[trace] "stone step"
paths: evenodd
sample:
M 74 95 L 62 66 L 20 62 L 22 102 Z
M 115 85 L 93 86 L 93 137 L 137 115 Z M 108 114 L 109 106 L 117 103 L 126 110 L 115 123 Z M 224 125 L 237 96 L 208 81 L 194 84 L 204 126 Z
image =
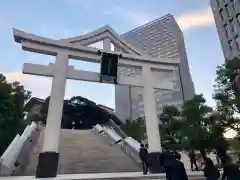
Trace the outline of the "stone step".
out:
M 60 134 L 59 151 L 60 157 L 59 161 L 58 174 L 71 174 L 94 173 L 102 173 L 125 172 L 137 172 L 141 170 L 137 164 L 121 150 L 120 146 L 116 144 L 112 145 L 106 142 L 106 140 L 98 134 L 93 133 L 92 130 L 68 130 L 62 129 Z M 41 151 L 42 146 L 43 142 L 44 128 L 41 133 L 37 143 L 29 157 L 28 164 L 23 170 L 20 175 L 35 175 L 38 160 L 38 156 Z

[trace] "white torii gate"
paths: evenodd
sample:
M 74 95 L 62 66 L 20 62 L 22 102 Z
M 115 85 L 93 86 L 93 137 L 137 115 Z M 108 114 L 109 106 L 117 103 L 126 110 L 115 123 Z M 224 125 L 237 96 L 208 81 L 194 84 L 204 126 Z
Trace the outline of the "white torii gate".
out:
M 113 43 L 116 47 L 122 51 L 119 59 L 118 64 L 124 66 L 140 68 L 141 70 L 141 77 L 117 77 L 118 84 L 130 86 L 138 86 L 143 88 L 143 97 L 146 123 L 146 127 L 149 146 L 149 155 L 151 163 L 151 172 L 159 172 L 159 165 L 156 160 L 161 152 L 160 137 L 158 127 L 158 123 L 153 88 L 173 90 L 173 82 L 164 82 L 164 84 L 153 83 L 152 70 L 162 71 L 163 70 L 174 71 L 178 65 L 180 61 L 179 59 L 168 59 L 158 58 L 158 59 L 142 55 L 139 51 L 122 40 L 119 35 L 108 26 L 105 26 L 91 33 L 81 36 L 73 38 L 61 40 L 54 40 L 41 37 L 15 29 L 13 31 L 14 37 L 16 42 L 21 44 L 23 50 L 49 55 L 56 56 L 56 61 L 47 65 L 42 65 L 26 63 L 23 66 L 23 73 L 28 74 L 53 77 L 49 107 L 42 151 L 39 156 L 36 178 L 56 177 L 58 165 L 58 147 L 62 115 L 63 103 L 65 92 L 66 79 L 80 80 L 94 82 L 100 82 L 100 73 L 84 71 L 82 70 L 75 70 L 73 66 L 68 66 L 68 62 L 69 58 L 77 60 L 99 63 L 102 57 L 97 48 L 87 47 L 84 46 L 103 40 L 103 52 L 114 54 L 119 54 L 119 51 L 111 51 L 111 43 Z

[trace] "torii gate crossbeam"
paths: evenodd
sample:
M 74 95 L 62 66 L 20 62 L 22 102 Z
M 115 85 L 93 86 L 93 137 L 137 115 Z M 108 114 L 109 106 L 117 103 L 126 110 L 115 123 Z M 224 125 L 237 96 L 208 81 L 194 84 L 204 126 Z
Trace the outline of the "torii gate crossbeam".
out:
M 68 65 L 69 58 L 91 62 L 100 63 L 101 59 L 101 54 L 99 54 L 99 50 L 95 48 L 87 47 L 44 38 L 30 34 L 14 29 L 14 35 L 15 41 L 22 44 L 23 50 L 49 55 L 56 56 L 55 64 L 46 66 L 41 65 L 27 64 L 24 65 L 23 72 L 27 74 L 32 74 L 36 75 L 49 76 L 53 77 L 49 107 L 43 145 L 42 153 L 40 153 L 36 177 L 40 178 L 51 177 L 56 177 L 58 164 L 58 146 L 62 115 L 63 103 L 65 92 L 66 79 L 70 78 L 71 79 L 100 82 L 99 75 L 98 73 L 76 70 L 72 67 Z M 159 172 L 158 156 L 161 151 L 160 139 L 154 94 L 153 88 L 173 89 L 173 84 L 167 83 L 160 85 L 152 82 L 152 69 L 174 71 L 176 67 L 179 63 L 179 59 L 155 59 L 147 56 L 143 56 L 127 54 L 121 54 L 121 58 L 119 60 L 119 64 L 125 66 L 134 66 L 141 69 L 141 78 L 118 77 L 118 83 L 124 85 L 138 86 L 143 87 L 143 97 L 147 132 L 149 147 L 149 155 L 151 166 L 151 172 Z M 110 47 L 111 40 L 108 38 L 103 39 L 103 52 L 114 54 L 119 54 L 119 52 L 111 52 Z

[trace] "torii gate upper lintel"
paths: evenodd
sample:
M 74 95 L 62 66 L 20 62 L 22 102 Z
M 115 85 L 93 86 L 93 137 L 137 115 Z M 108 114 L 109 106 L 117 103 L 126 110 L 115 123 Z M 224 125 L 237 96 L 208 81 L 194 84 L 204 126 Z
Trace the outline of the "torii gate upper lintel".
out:
M 109 25 L 106 25 L 94 31 L 78 36 L 70 38 L 62 39 L 58 40 L 60 41 L 70 43 L 77 43 L 86 46 L 90 44 L 92 44 L 99 41 L 100 40 L 102 40 L 106 37 L 111 37 L 111 41 L 112 41 L 114 45 L 121 49 L 121 50 L 126 52 L 129 53 L 137 55 L 142 55 L 142 52 L 140 51 L 136 48 L 129 44 L 118 35 Z
M 103 41 L 103 50 L 95 49 L 97 48 L 87 47 L 77 44 L 72 44 L 64 41 L 45 38 L 14 29 L 13 31 L 15 42 L 21 43 L 23 50 L 49 55 L 56 56 L 56 62 L 47 66 L 34 64 L 24 64 L 23 73 L 53 77 L 49 107 L 46 126 L 44 136 L 44 140 L 42 152 L 39 157 L 36 177 L 42 178 L 49 177 L 56 177 L 58 164 L 58 146 L 62 115 L 63 103 L 65 92 L 66 79 L 84 80 L 94 82 L 100 82 L 101 78 L 101 73 L 89 72 L 88 71 L 76 70 L 72 66 L 68 66 L 68 62 L 69 58 L 99 63 L 103 64 L 104 59 L 102 59 L 104 54 L 113 54 L 118 55 L 118 65 L 135 66 L 141 68 L 141 77 L 116 77 L 117 83 L 121 85 L 135 86 L 139 86 L 143 88 L 143 97 L 147 132 L 149 147 L 149 155 L 152 166 L 150 168 L 152 172 L 159 172 L 159 165 L 156 161 L 161 151 L 160 139 L 154 94 L 153 88 L 167 89 L 172 90 L 173 88 L 173 83 L 169 82 L 169 83 L 160 84 L 152 82 L 152 70 L 154 69 L 174 71 L 180 60 L 178 59 L 157 59 L 142 55 L 122 53 L 120 57 L 118 52 L 110 50 L 111 36 L 107 37 L 106 35 Z M 106 83 L 114 84 L 114 81 L 106 81 Z

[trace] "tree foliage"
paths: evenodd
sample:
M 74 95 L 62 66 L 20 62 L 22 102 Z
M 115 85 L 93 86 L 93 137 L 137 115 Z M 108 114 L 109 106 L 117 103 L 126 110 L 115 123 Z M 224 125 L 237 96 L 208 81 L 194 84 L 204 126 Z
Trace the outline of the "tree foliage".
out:
M 205 156 L 205 151 L 208 150 L 212 150 L 212 140 L 215 138 L 212 138 L 211 129 L 210 125 L 207 120 L 208 119 L 208 115 L 213 112 L 212 108 L 206 105 L 206 101 L 202 95 L 196 95 L 190 100 L 185 102 L 182 108 L 182 112 L 181 113 L 184 121 L 184 125 L 182 131 L 184 140 L 186 141 L 186 147 L 190 149 L 190 148 L 198 150 L 202 153 L 203 156 Z
M 159 118 L 161 122 L 159 126 L 159 132 L 161 137 L 161 141 L 163 148 L 178 150 L 183 148 L 182 143 L 181 137 L 182 137 L 180 132 L 178 130 L 183 127 L 183 122 L 180 115 L 180 111 L 177 107 L 173 106 L 165 106 L 163 109 L 162 113 Z
M 129 136 L 133 137 L 135 140 L 140 141 L 145 139 L 146 138 L 146 134 L 145 119 L 140 117 L 135 120 L 131 120 L 127 119 L 126 122 L 121 125 L 121 129 Z
M 161 122 L 160 129 L 162 143 L 164 147 L 170 148 L 175 150 L 178 149 L 192 150 L 190 149 L 199 150 L 204 158 L 206 155 L 206 151 L 211 151 L 214 149 L 221 154 L 226 153 L 228 146 L 225 139 L 223 135 L 225 131 L 222 125 L 225 120 L 221 118 L 226 117 L 219 114 L 214 114 L 213 109 L 206 105 L 206 101 L 202 95 L 196 95 L 190 100 L 185 102 L 181 109 L 177 109 L 176 107 L 172 106 L 168 106 L 164 107 L 163 112 L 160 117 Z
M 25 90 L 23 86 L 18 82 L 8 83 L 4 75 L 0 74 L 0 155 L 2 154 L 11 142 L 16 135 L 17 133 L 21 133 L 25 127 L 26 124 L 24 120 L 24 112 L 23 107 L 24 109 L 24 103 L 31 97 L 31 93 L 30 92 Z
M 70 129 L 73 128 L 73 123 L 75 129 L 88 129 L 92 128 L 93 125 L 100 124 L 106 124 L 112 119 L 116 124 L 120 125 L 122 123 L 121 122 L 115 115 L 110 113 L 106 110 L 100 107 L 94 102 L 86 98 L 79 96 L 75 96 L 69 99 L 65 100 L 64 99 L 62 122 L 62 128 Z M 47 97 L 44 102 L 40 110 L 43 117 L 43 122 L 45 125 L 47 116 L 50 97 Z
M 238 88 L 236 83 L 232 83 L 235 82 L 236 75 L 239 75 L 240 71 L 240 60 L 236 58 L 234 59 L 225 61 L 225 63 L 217 67 L 217 72 L 216 70 L 217 77 L 215 81 L 214 90 L 214 94 L 213 98 L 217 101 L 217 108 L 220 113 L 221 111 L 221 115 L 225 117 L 225 121 L 222 121 L 222 126 L 233 129 L 239 132 L 239 120 L 235 118 L 234 119 L 234 114 L 239 113 L 240 113 L 240 92 Z

